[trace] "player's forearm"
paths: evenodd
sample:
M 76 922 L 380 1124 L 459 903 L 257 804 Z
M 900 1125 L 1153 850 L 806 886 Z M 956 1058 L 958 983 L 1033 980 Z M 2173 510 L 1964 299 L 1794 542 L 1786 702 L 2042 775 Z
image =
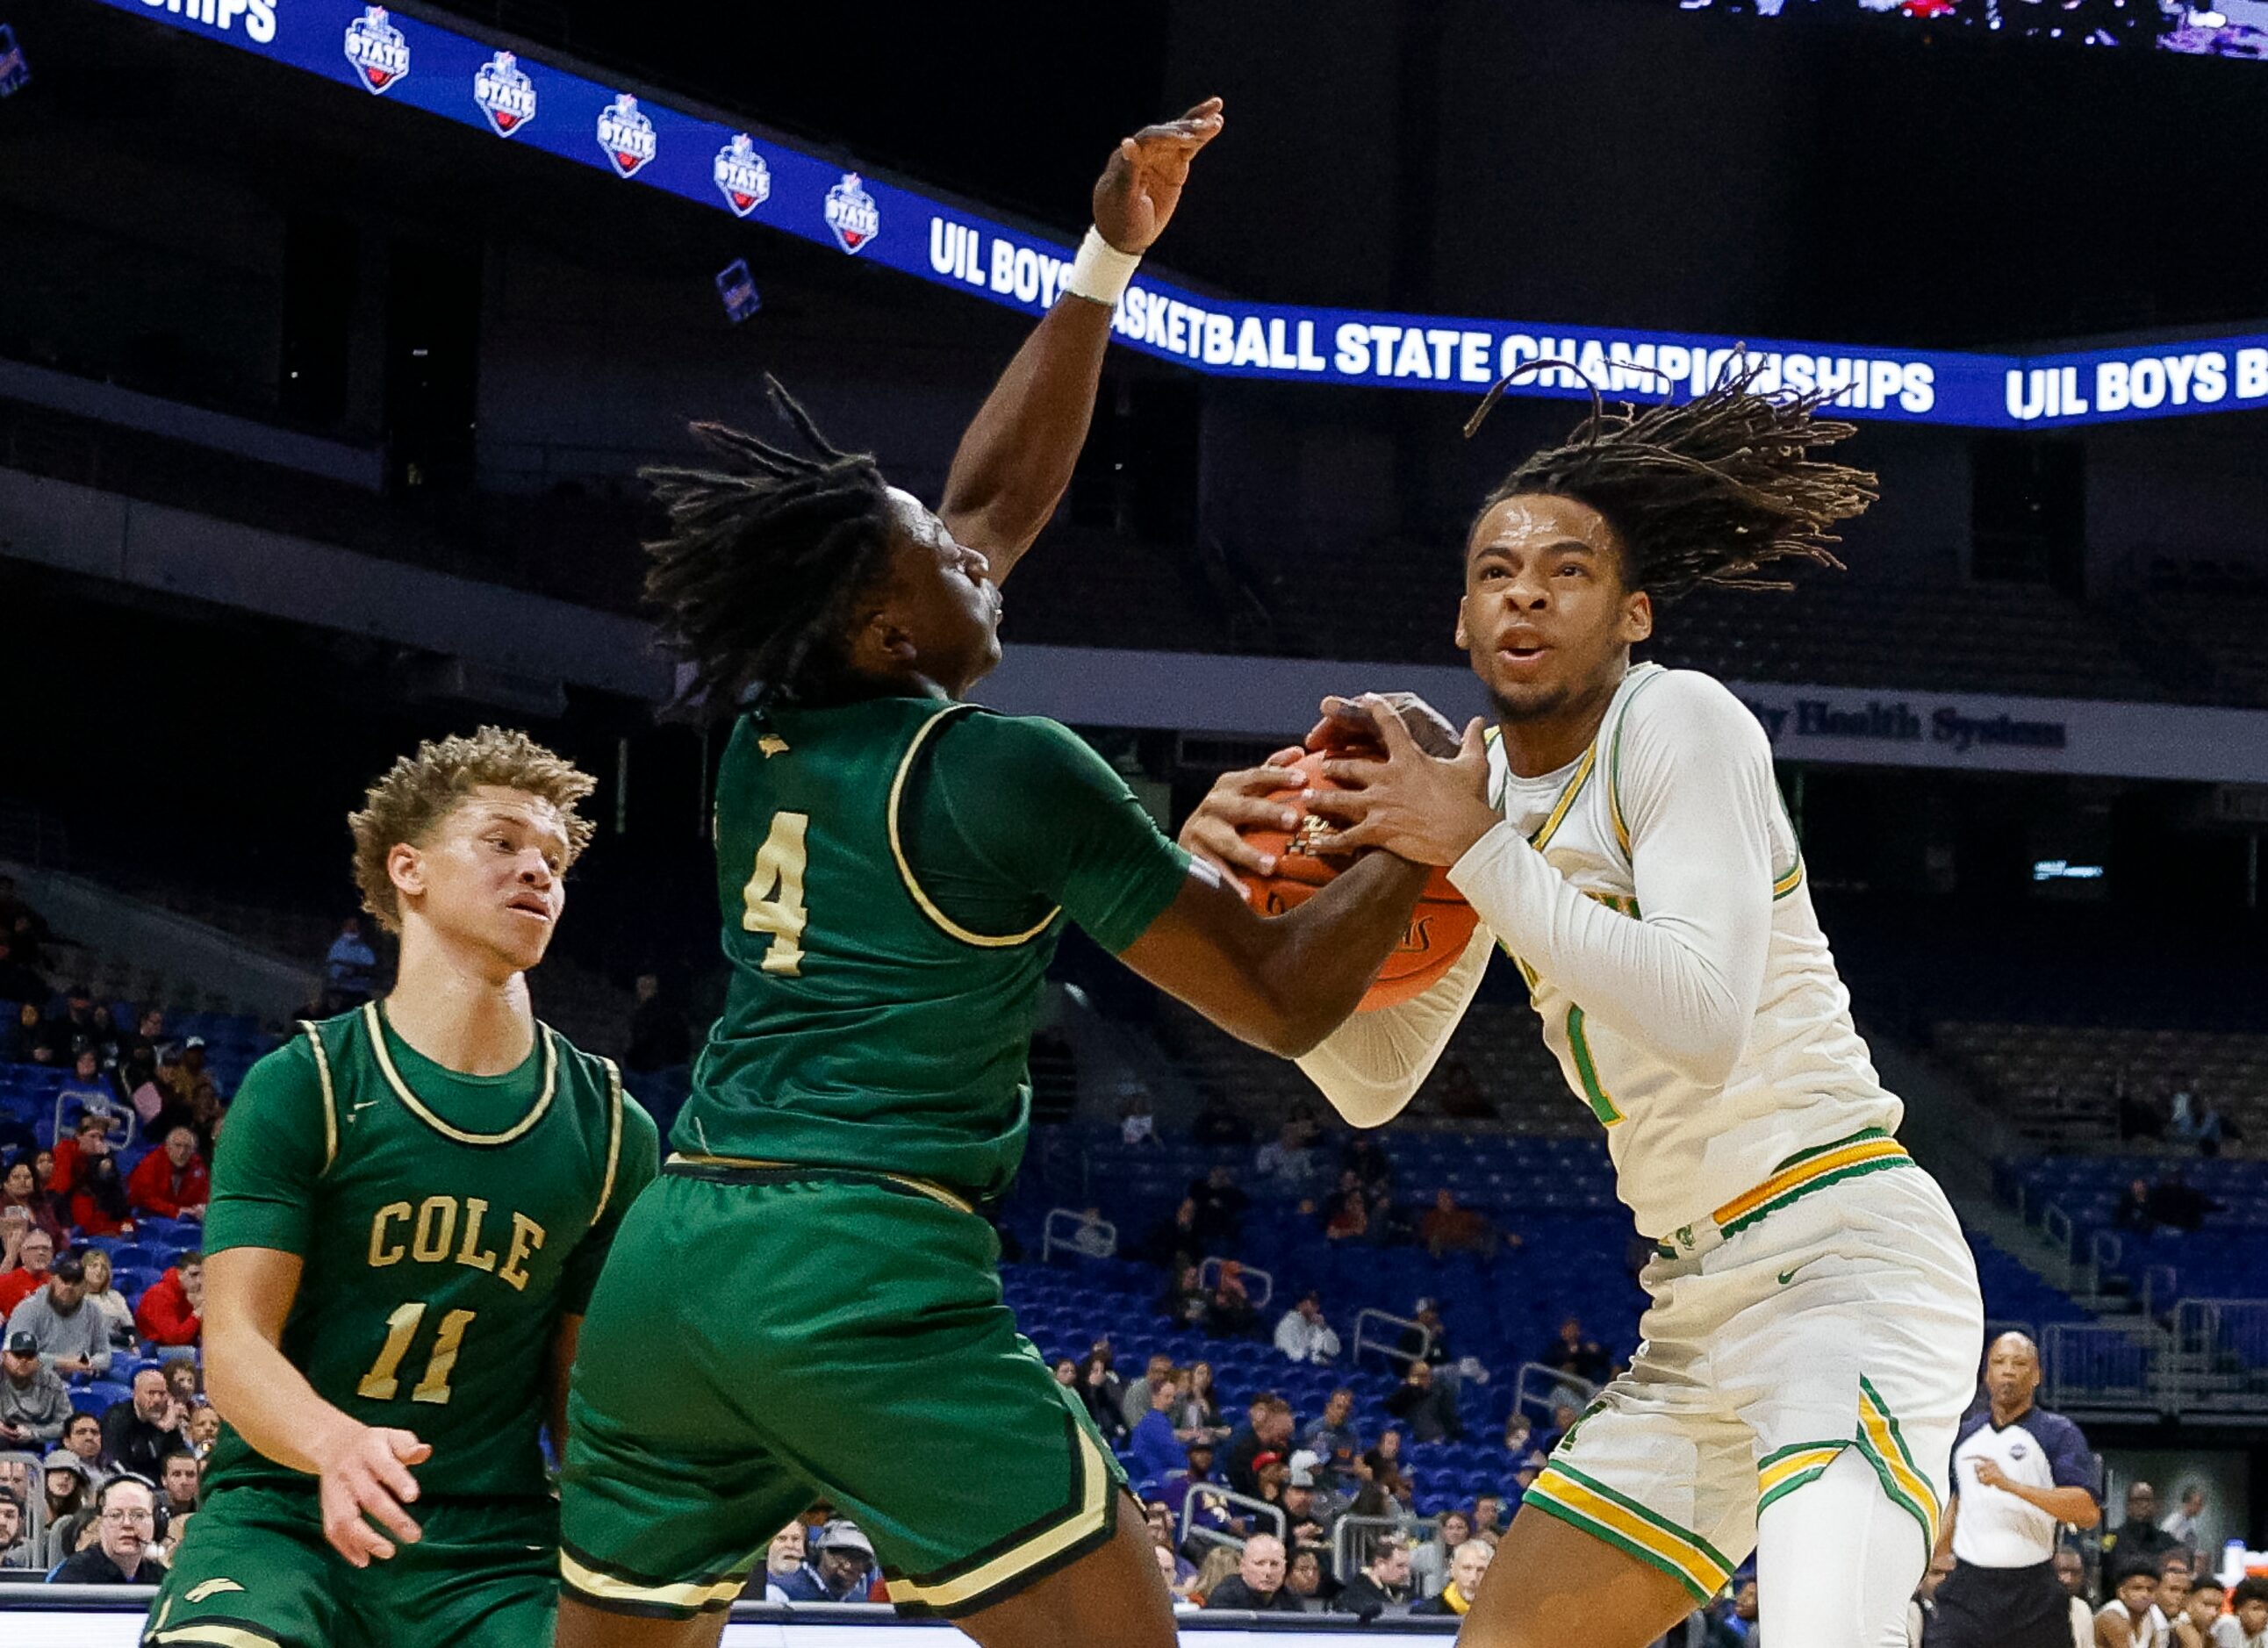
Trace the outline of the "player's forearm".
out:
M 2093 1495 L 2084 1488 L 2069 1487 L 2036 1488 L 2004 1481 L 2000 1486 L 2046 1513 L 2082 1530 L 2095 1527 L 2101 1519 L 2100 1508 Z
M 228 1328 L 217 1322 L 208 1324 L 205 1346 L 207 1394 L 217 1411 L 262 1456 L 311 1476 L 321 1474 L 321 1459 L 334 1455 L 347 1437 L 364 1429 L 360 1423 L 320 1396 L 277 1347 L 248 1325 Z
M 1044 316 L 1001 376 L 961 439 L 948 476 L 939 513 L 957 538 L 989 556 L 995 582 L 1001 581 L 1051 517 L 1071 479 L 1088 430 L 1114 311 L 1108 305 L 1066 295 Z
M 1255 970 L 1263 994 L 1278 1005 L 1286 1021 L 1278 1050 L 1295 1056 L 1307 1053 L 1351 1015 L 1388 957 L 1404 938 L 1429 871 L 1382 851 L 1365 856 L 1299 909 L 1263 927 L 1267 940 Z
M 1769 936 L 1769 909 L 1755 933 L 1727 931 L 1742 924 L 1728 911 L 1650 913 L 1640 920 L 1623 916 L 1579 892 L 1509 825 L 1498 825 L 1450 869 L 1449 877 L 1491 931 L 1529 967 L 1586 1006 L 1587 1012 L 1644 1046 L 1682 1074 L 1712 1086 L 1727 1079 L 1750 1026 Z

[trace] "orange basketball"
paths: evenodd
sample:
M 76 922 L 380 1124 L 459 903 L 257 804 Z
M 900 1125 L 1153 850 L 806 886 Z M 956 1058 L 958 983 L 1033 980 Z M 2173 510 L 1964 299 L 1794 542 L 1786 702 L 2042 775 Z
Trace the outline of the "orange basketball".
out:
M 1403 940 L 1389 956 L 1357 1009 L 1367 1012 L 1412 1000 L 1439 981 L 1464 952 L 1478 923 L 1476 914 L 1440 867 L 1432 868 Z M 1300 841 L 1324 827 L 1325 821 L 1310 813 L 1294 831 L 1254 828 L 1241 832 L 1247 841 L 1278 857 L 1276 875 L 1253 880 L 1254 906 L 1265 915 L 1277 916 L 1296 908 L 1337 875 L 1350 861 L 1343 857 L 1328 858 L 1300 850 Z M 1311 789 L 1337 789 L 1321 771 L 1325 755 L 1310 753 L 1298 763 Z

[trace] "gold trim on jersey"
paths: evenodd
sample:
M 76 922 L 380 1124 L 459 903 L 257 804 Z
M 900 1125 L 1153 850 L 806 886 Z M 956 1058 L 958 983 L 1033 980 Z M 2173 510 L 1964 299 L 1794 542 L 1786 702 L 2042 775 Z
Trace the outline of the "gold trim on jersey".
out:
M 956 923 L 932 901 L 920 886 L 903 849 L 899 816 L 902 794 L 914 762 L 928 738 L 951 717 L 974 706 L 956 703 L 939 711 L 915 732 L 899 764 L 888 793 L 887 821 L 888 845 L 905 887 L 921 911 L 941 930 L 958 941 L 980 948 L 1006 948 L 1022 945 L 1042 936 L 1061 912 L 1060 906 L 1051 908 L 1037 923 L 1020 933 L 1001 936 L 978 934 Z
M 932 1181 L 874 1168 L 836 1168 L 797 1162 L 698 1153 L 672 1151 L 665 1163 L 734 1169 L 792 1173 L 801 1170 L 880 1179 L 895 1183 L 960 1211 L 973 1214 L 976 1210 L 975 1203 Z
M 1608 789 L 1610 819 L 1621 850 L 1625 858 L 1630 857 L 1631 850 L 1631 837 L 1619 801 L 1619 763 L 1623 736 L 1630 707 L 1642 692 L 1667 672 L 1657 670 L 1629 692 L 1620 707 L 1611 743 Z
M 263 1632 L 217 1622 L 192 1623 L 152 1633 L 146 1640 L 152 1644 L 202 1644 L 216 1648 L 276 1648 L 278 1639 Z
M 315 1022 L 301 1020 L 301 1027 L 307 1033 L 316 1065 L 323 1105 L 326 1153 L 324 1171 L 328 1172 L 335 1160 L 338 1150 L 338 1128 L 334 1083 L 327 1053 Z
M 386 1081 L 411 1114 L 443 1136 L 459 1143 L 484 1148 L 511 1144 L 528 1133 L 548 1113 L 556 1093 L 557 1070 L 556 1037 L 539 1021 L 534 1027 L 544 1053 L 541 1088 L 531 1109 L 512 1128 L 497 1134 L 479 1134 L 456 1128 L 441 1118 L 419 1099 L 399 1073 L 386 1044 L 383 1019 L 377 1002 L 365 1003 L 363 1012 L 375 1059 Z
M 1774 883 L 1772 895 L 1775 901 L 1788 896 L 1800 885 L 1804 878 L 1803 865 L 1800 857 L 1796 863 Z
M 1597 762 L 1598 747 L 1595 741 L 1587 749 L 1578 768 L 1543 825 L 1530 839 L 1530 843 L 1539 853 L 1546 849 L 1571 811 L 1575 801 L 1592 775 Z
M 601 1057 L 600 1061 L 605 1068 L 608 1078 L 610 1117 L 608 1146 L 606 1167 L 600 1192 L 591 1223 L 594 1228 L 608 1210 L 617 1173 L 623 1124 L 624 1096 L 620 1071 L 614 1061 Z

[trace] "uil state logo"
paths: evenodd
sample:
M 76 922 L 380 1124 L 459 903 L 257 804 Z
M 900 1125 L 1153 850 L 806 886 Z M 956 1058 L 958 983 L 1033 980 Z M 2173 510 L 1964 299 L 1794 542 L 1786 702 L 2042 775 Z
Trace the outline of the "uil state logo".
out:
M 638 108 L 635 96 L 619 92 L 614 102 L 600 113 L 596 128 L 597 140 L 620 176 L 629 179 L 655 158 L 659 146 L 652 121 Z
M 508 136 L 535 117 L 538 99 L 532 78 L 518 68 L 515 54 L 501 50 L 475 73 L 474 99 L 498 136 Z
M 362 17 L 350 22 L 344 34 L 343 50 L 361 82 L 374 94 L 384 92 L 409 72 L 409 51 L 402 33 L 391 23 L 386 8 L 370 4 Z
M 711 171 L 714 181 L 735 215 L 744 218 L 768 198 L 771 186 L 769 168 L 762 155 L 755 151 L 748 135 L 737 133 L 716 155 Z
M 840 182 L 827 192 L 824 212 L 826 221 L 845 253 L 856 254 L 880 232 L 879 210 L 873 197 L 863 187 L 857 173 L 846 173 Z

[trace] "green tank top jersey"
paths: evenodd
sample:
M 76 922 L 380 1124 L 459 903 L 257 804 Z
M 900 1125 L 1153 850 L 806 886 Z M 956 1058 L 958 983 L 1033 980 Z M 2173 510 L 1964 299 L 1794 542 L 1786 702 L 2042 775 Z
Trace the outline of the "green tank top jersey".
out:
M 1042 1005 L 1043 975 L 1067 920 L 1115 953 L 1130 945 L 1174 898 L 1187 877 L 1188 856 L 1163 835 L 1111 767 L 1063 725 L 928 698 L 886 698 L 828 708 L 777 707 L 737 723 L 719 772 L 715 829 L 724 949 L 733 968 L 725 1006 L 703 1050 L 671 1144 L 688 1156 L 843 1167 L 925 1178 L 978 1201 L 1005 1193 L 1020 1160 L 1028 1120 L 1027 1043 Z
M 300 1254 L 305 1267 L 280 1347 L 323 1398 L 367 1424 L 410 1430 L 434 1450 L 416 1472 L 423 1497 L 527 1497 L 549 1492 L 538 1432 L 550 1412 L 554 1338 L 563 1315 L 583 1313 L 622 1213 L 658 1170 L 657 1131 L 607 1060 L 583 1053 L 541 1024 L 530 1057 L 516 1070 L 493 1078 L 466 1077 L 425 1059 L 394 1034 L 378 1004 L 318 1023 L 248 1071 L 218 1141 L 207 1227 L 209 1251 L 258 1246 Z M 310 1479 L 259 1454 L 226 1426 L 213 1453 L 208 1483 Z

